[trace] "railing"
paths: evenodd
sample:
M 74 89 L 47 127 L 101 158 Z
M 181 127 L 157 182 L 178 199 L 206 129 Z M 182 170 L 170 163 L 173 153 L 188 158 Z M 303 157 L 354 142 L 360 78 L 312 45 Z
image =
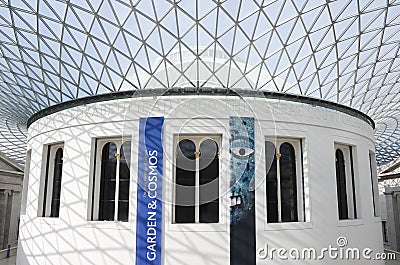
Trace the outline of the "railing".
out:
M 10 257 L 15 256 L 17 252 L 17 246 L 13 246 L 9 245 L 7 249 L 0 250 L 0 260 L 6 259 Z

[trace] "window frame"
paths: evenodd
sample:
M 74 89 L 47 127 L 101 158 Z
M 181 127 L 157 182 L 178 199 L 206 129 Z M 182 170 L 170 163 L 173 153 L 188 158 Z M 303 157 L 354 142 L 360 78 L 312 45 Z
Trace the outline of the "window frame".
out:
M 43 149 L 44 152 L 43 157 L 44 157 L 42 165 L 42 169 L 41 188 L 41 198 L 39 201 L 39 209 L 38 216 L 41 217 L 59 218 L 59 214 L 56 216 L 51 216 L 53 193 L 54 174 L 55 164 L 55 160 L 57 151 L 61 148 L 63 153 L 62 161 L 64 160 L 65 152 L 64 143 L 63 142 L 50 144 L 45 145 Z M 62 166 L 60 178 L 62 182 L 63 170 L 64 166 Z M 61 199 L 61 195 L 62 185 L 61 183 L 60 194 L 60 201 Z M 61 203 L 59 206 L 59 212 L 61 207 Z M 53 163 L 50 162 L 53 161 Z
M 369 164 L 371 183 L 372 200 L 373 208 L 373 213 L 374 217 L 380 217 L 380 209 L 379 192 L 378 181 L 377 170 L 376 155 L 374 151 L 370 150 L 369 151 Z
M 266 137 L 264 140 L 264 148 L 267 142 L 271 142 L 275 147 L 275 156 L 280 153 L 280 149 L 281 145 L 285 143 L 289 143 L 293 146 L 295 154 L 296 175 L 297 207 L 297 221 L 289 222 L 282 222 L 282 202 L 280 184 L 280 168 L 278 165 L 278 159 L 277 162 L 277 189 L 278 211 L 278 222 L 267 222 L 268 212 L 268 202 L 267 181 L 266 177 L 268 173 L 266 167 L 264 171 L 265 177 L 265 211 L 266 213 L 265 218 L 265 222 L 268 226 L 272 225 L 273 226 L 277 224 L 294 224 L 303 223 L 307 222 L 306 217 L 307 217 L 305 203 L 305 192 L 304 185 L 305 187 L 304 168 L 304 148 L 303 146 L 304 142 L 304 138 L 280 137 Z M 266 154 L 267 150 L 264 150 L 264 165 L 266 165 Z
M 382 234 L 383 242 L 385 245 L 389 245 L 389 236 L 387 224 L 387 220 L 382 220 Z
M 89 221 L 112 222 L 120 222 L 129 223 L 131 220 L 131 202 L 132 180 L 132 157 L 133 145 L 131 137 L 124 137 L 120 137 L 100 138 L 95 138 L 95 149 L 93 162 L 94 168 L 91 185 L 90 202 L 91 209 L 90 210 Z M 100 206 L 100 192 L 102 157 L 102 153 L 104 146 L 108 143 L 114 143 L 117 147 L 117 154 L 116 176 L 116 180 L 114 198 L 114 220 L 99 220 Z M 129 172 L 130 176 L 129 183 L 129 195 L 128 220 L 124 221 L 118 220 L 118 213 L 119 191 L 120 177 L 119 179 L 120 171 L 120 164 L 121 148 L 126 142 L 130 142 L 131 147 L 130 158 L 130 165 Z
M 29 182 L 30 169 L 32 153 L 32 149 L 28 149 L 26 153 L 25 165 L 24 172 L 23 185 L 21 195 L 21 207 L 20 214 L 22 215 L 26 215 L 27 202 L 28 194 L 29 188 L 28 190 Z
M 204 141 L 208 139 L 215 141 L 218 146 L 219 167 L 218 184 L 218 194 L 221 195 L 220 185 L 221 187 L 221 153 L 222 135 L 218 134 L 200 134 L 175 134 L 173 137 L 173 179 L 172 187 L 173 191 L 172 198 L 172 224 L 177 225 L 185 225 L 202 224 L 200 225 L 209 224 L 221 224 L 222 208 L 222 203 L 219 195 L 218 210 L 218 222 L 214 223 L 200 222 L 200 173 L 199 166 L 200 160 L 196 157 L 195 168 L 196 166 L 195 179 L 195 221 L 193 222 L 182 223 L 178 223 L 175 221 L 176 213 L 175 209 L 176 193 L 176 156 L 177 146 L 181 140 L 191 140 L 195 144 L 196 152 L 199 152 L 200 144 Z
M 355 146 L 347 144 L 340 143 L 334 142 L 334 159 L 335 167 L 334 165 L 335 181 L 335 189 L 337 216 L 338 220 L 341 221 L 356 220 L 360 219 L 359 204 L 358 206 L 359 200 L 357 191 L 357 187 L 356 166 L 356 150 Z M 336 153 L 339 148 L 343 154 L 345 170 L 346 191 L 347 201 L 347 218 L 339 219 L 339 207 L 338 200 L 339 200 L 337 192 L 338 186 L 337 180 L 336 163 Z

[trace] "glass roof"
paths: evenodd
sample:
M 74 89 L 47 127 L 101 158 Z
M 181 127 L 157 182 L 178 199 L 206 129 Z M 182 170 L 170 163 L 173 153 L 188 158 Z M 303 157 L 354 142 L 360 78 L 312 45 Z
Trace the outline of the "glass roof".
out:
M 379 164 L 384 164 L 399 156 L 400 134 L 399 124 L 400 116 L 400 1 L 348 0 L 329 1 L 269 0 L 98 0 L 94 1 L 82 0 L 59 1 L 53 0 L 0 0 L 0 150 L 19 161 L 24 160 L 27 118 L 40 110 L 59 103 L 88 96 L 126 90 L 180 87 L 178 86 L 240 88 L 276 91 L 324 99 L 352 107 L 371 116 L 376 122 L 376 145 Z

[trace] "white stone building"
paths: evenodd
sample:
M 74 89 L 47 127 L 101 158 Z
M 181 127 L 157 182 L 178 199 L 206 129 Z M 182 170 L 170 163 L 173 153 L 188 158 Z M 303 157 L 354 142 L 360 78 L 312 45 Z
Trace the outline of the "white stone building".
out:
M 253 93 L 245 90 L 240 94 L 214 89 L 199 91 L 178 89 L 156 95 L 154 90 L 132 95 L 120 94 L 99 102 L 81 101 L 75 107 L 61 106 L 48 112 L 40 113 L 31 120 L 28 139 L 29 176 L 26 180 L 27 188 L 26 214 L 21 216 L 21 231 L 17 259 L 18 265 L 35 264 L 150 264 L 153 258 L 164 264 L 235 264 L 282 264 L 278 256 L 265 258 L 267 248 L 315 248 L 318 252 L 329 245 L 347 247 L 370 248 L 375 254 L 383 251 L 381 221 L 379 216 L 377 179 L 373 169 L 375 164 L 372 122 L 368 117 L 355 111 L 307 98 Z M 376 261 L 350 259 L 340 260 L 341 264 L 383 264 Z M 163 119 L 163 124 L 142 126 L 143 118 Z M 323 264 L 337 264 L 337 260 L 324 257 Z M 311 259 L 306 264 L 317 264 L 318 260 Z M 298 259 L 296 264 L 304 264 L 304 260 Z
M 21 199 L 22 185 L 24 173 L 23 174 L 24 167 L 6 156 L 2 153 L 0 153 L 0 249 L 6 249 L 8 245 L 15 246 L 17 242 Z

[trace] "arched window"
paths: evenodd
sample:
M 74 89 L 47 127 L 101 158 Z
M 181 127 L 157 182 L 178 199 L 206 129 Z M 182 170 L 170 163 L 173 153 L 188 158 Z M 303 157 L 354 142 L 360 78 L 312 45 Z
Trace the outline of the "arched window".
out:
M 277 178 L 277 165 L 275 145 L 272 142 L 268 141 L 265 143 L 266 153 L 266 166 L 267 174 L 266 178 L 267 186 L 267 219 L 268 223 L 278 222 L 278 195 L 277 191 L 278 187 Z
M 25 215 L 26 213 L 27 200 L 28 190 L 29 181 L 30 171 L 31 157 L 32 153 L 32 149 L 31 149 L 26 152 L 26 156 L 24 172 L 23 185 L 21 195 L 21 215 Z
M 195 220 L 195 187 L 196 181 L 195 177 L 196 163 L 195 157 L 196 147 L 194 143 L 191 140 L 185 139 L 179 142 L 176 148 L 176 159 L 175 170 L 176 174 L 175 191 L 175 223 L 193 223 Z
M 336 152 L 336 173 L 337 187 L 338 205 L 339 219 L 348 219 L 347 193 L 346 188 L 346 182 L 345 165 L 343 152 L 339 149 L 337 149 Z
M 371 183 L 371 187 L 373 203 L 373 208 L 374 216 L 377 217 L 379 216 L 379 198 L 378 181 L 376 165 L 375 153 L 373 151 L 369 151 L 369 159 L 370 171 Z
M 130 179 L 130 172 L 131 150 L 131 142 L 127 140 L 122 146 L 120 152 L 120 157 L 119 180 L 119 184 L 118 207 L 118 220 L 123 221 L 128 221 L 129 205 L 129 201 Z
M 62 173 L 63 157 L 63 150 L 62 148 L 58 148 L 55 155 L 54 164 L 54 174 L 52 196 L 51 208 L 51 212 L 50 217 L 59 217 L 60 204 L 61 186 Z
M 335 144 L 335 170 L 336 174 L 337 196 L 337 200 L 339 220 L 348 219 L 353 219 L 357 218 L 356 202 L 355 179 L 353 165 L 353 148 L 349 146 Z
M 283 222 L 294 222 L 298 221 L 297 214 L 297 195 L 296 174 L 296 170 L 295 151 L 293 147 L 290 143 L 284 142 L 280 147 L 280 155 L 281 153 L 280 162 L 280 172 L 281 206 L 281 217 Z
M 175 177 L 175 202 L 174 223 L 219 223 L 219 149 L 218 145 L 219 137 L 190 136 L 180 138 L 176 146 Z
M 97 151 L 98 157 L 102 157 L 100 161 L 96 160 L 95 163 L 96 167 L 92 185 L 92 198 L 91 203 L 92 207 L 91 220 L 116 221 L 122 221 L 127 222 L 129 219 L 130 170 L 131 152 L 131 141 L 126 141 L 124 142 L 120 139 L 97 139 L 97 145 L 100 149 Z
M 298 202 L 304 202 L 303 180 L 301 166 L 302 168 L 302 162 L 300 159 L 296 159 L 296 152 L 300 158 L 301 156 L 301 141 L 292 139 L 290 140 L 280 139 L 276 139 L 273 144 L 271 140 L 265 142 L 266 156 L 266 174 L 267 210 L 267 223 L 288 222 L 298 222 L 299 220 L 305 220 L 304 205 Z
M 199 212 L 200 218 L 200 223 L 217 223 L 219 214 L 219 166 L 218 149 L 218 145 L 213 139 L 208 139 L 200 143 L 199 180 L 200 188 L 199 192 L 200 198 L 200 207 Z
M 62 177 L 63 155 L 63 151 L 64 145 L 59 143 L 58 144 L 45 145 L 45 151 L 47 151 L 47 155 L 45 161 L 44 159 L 45 173 L 41 182 L 43 189 L 41 195 L 39 199 L 41 202 L 39 209 L 38 216 L 47 217 L 59 217 L 60 207 L 61 189 Z
M 117 161 L 117 147 L 115 143 L 107 142 L 102 149 L 101 168 L 100 194 L 99 203 L 99 220 L 105 220 L 112 221 L 114 220 L 115 202 L 116 175 Z

